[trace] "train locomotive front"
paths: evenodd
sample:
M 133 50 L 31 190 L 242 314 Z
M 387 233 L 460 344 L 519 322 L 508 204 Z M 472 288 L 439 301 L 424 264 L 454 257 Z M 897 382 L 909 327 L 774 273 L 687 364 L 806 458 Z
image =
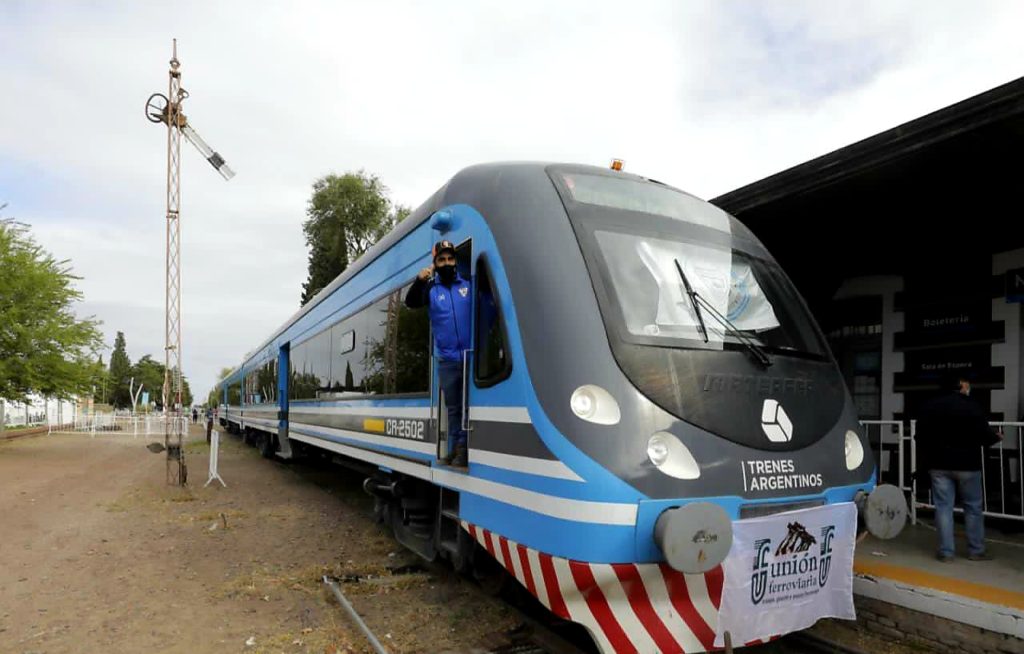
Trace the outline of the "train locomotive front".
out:
M 445 195 L 485 216 L 500 253 L 529 383 L 525 404 L 547 457 L 565 464 L 575 479 L 536 479 L 526 490 L 565 500 L 537 510 L 525 495 L 521 511 L 467 494 L 462 503 L 463 525 L 501 564 L 554 612 L 585 625 L 603 651 L 692 652 L 721 647 L 726 625 L 741 642 L 754 642 L 807 626 L 827 612 L 828 599 L 815 593 L 851 593 L 827 586 L 830 566 L 833 579 L 850 578 L 857 520 L 882 537 L 895 536 L 906 518 L 902 495 L 892 487 L 876 487 L 873 459 L 838 368 L 805 303 L 774 259 L 744 225 L 714 206 L 666 185 L 625 173 L 584 166 L 514 166 L 470 168 L 451 180 Z M 731 560 L 742 558 L 743 578 L 728 578 Z M 745 617 L 745 625 L 734 625 L 739 610 L 752 610 L 763 617 Z M 739 608 L 733 598 L 745 593 L 751 605 Z

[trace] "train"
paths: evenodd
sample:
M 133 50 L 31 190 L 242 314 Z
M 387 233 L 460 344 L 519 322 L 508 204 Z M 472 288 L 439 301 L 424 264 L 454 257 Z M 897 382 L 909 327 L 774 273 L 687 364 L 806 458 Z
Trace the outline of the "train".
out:
M 842 375 L 809 309 L 780 266 L 748 228 L 719 208 L 671 186 L 620 169 L 571 164 L 516 162 L 474 165 L 459 172 L 261 343 L 218 385 L 221 425 L 256 445 L 266 457 L 328 456 L 362 472 L 377 513 L 401 543 L 427 560 L 446 559 L 493 590 L 513 579 L 559 617 L 582 624 L 602 652 L 703 652 L 722 646 L 729 583 L 727 560 L 741 546 L 768 547 L 736 536 L 753 524 L 789 525 L 774 557 L 814 555 L 813 570 L 828 572 L 833 534 L 811 535 L 804 524 L 832 508 L 852 507 L 859 525 L 840 524 L 841 530 L 867 529 L 885 538 L 897 534 L 907 513 L 898 489 L 876 484 L 875 462 Z M 431 245 L 441 237 L 456 244 L 460 276 L 472 281 L 472 348 L 463 352 L 463 423 L 468 435 L 468 467 L 445 465 L 447 420 L 427 311 L 407 308 L 402 299 L 419 271 L 431 263 Z M 770 551 L 737 563 L 753 568 L 740 593 L 765 597 Z M 758 643 L 801 625 L 774 618 L 745 643 Z M 852 554 L 834 567 L 834 575 L 852 575 Z

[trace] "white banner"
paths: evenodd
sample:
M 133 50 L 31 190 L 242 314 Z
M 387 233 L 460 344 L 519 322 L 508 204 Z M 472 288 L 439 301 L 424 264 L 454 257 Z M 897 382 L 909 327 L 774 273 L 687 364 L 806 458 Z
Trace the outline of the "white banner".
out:
M 730 632 L 732 643 L 743 643 L 808 628 L 821 618 L 830 617 L 855 620 L 852 578 L 857 518 L 857 509 L 853 503 L 841 503 L 734 522 L 733 544 L 724 563 L 724 585 L 715 645 L 724 646 L 724 632 Z

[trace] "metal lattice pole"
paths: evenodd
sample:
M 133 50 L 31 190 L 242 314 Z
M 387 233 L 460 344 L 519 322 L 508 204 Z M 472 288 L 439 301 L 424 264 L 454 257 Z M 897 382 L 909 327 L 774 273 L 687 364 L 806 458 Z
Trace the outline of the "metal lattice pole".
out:
M 181 105 L 187 94 L 181 88 L 180 64 L 177 58 L 175 40 L 170 64 L 167 115 L 167 188 L 166 213 L 165 377 L 163 388 L 165 423 L 165 446 L 167 454 L 167 484 L 184 485 L 186 481 L 181 414 L 182 406 L 181 356 L 180 215 L 180 202 L 181 128 L 185 122 Z
M 153 93 L 146 102 L 146 118 L 153 123 L 164 123 L 167 128 L 166 260 L 165 329 L 165 377 L 162 390 L 165 422 L 165 447 L 167 454 L 167 482 L 183 486 L 187 481 L 187 469 L 184 459 L 183 445 L 186 427 L 182 419 L 183 397 L 181 338 L 181 252 L 180 229 L 180 188 L 181 142 L 183 137 L 195 146 L 225 180 L 230 180 L 235 174 L 221 155 L 210 147 L 189 123 L 182 109 L 182 104 L 189 94 L 181 87 L 181 73 L 174 39 L 172 57 L 170 61 L 168 95 Z

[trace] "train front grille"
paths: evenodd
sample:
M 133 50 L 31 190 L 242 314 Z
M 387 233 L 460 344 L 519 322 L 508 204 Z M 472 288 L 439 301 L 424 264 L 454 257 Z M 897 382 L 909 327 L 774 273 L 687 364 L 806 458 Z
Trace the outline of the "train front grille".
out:
M 816 499 L 793 502 L 756 503 L 741 505 L 740 510 L 740 519 L 762 517 L 795 510 L 810 508 L 820 506 L 824 504 L 824 499 Z

